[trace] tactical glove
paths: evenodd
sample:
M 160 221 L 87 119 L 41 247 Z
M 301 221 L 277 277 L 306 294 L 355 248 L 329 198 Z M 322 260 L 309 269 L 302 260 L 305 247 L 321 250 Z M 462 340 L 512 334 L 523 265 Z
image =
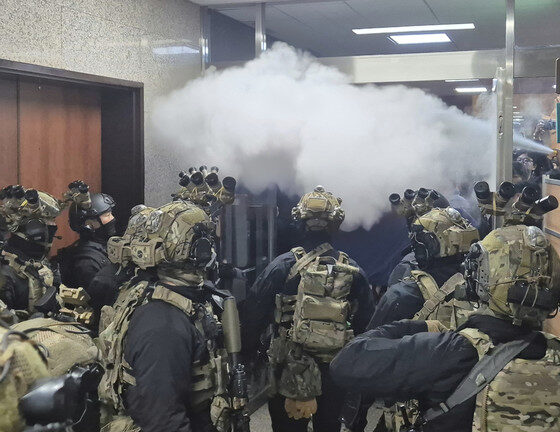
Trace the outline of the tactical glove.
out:
M 427 326 L 428 332 L 445 332 L 450 330 L 442 324 L 439 320 L 426 320 L 425 322 Z

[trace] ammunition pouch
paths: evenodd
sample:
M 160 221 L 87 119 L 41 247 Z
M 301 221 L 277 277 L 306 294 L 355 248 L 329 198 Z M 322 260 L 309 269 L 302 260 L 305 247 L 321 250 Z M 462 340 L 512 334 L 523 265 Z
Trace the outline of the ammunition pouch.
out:
M 59 311 L 60 314 L 68 316 L 77 322 L 86 325 L 92 324 L 93 320 L 93 310 L 88 304 L 90 297 L 83 288 L 69 288 L 62 284 L 59 286 L 59 298 L 62 305 L 61 309 Z
M 346 323 L 342 324 L 341 323 L 311 320 L 298 320 L 298 323 L 294 322 L 294 326 L 292 330 L 292 340 L 296 343 L 300 344 L 310 353 L 314 355 L 322 361 L 329 362 L 345 344 L 353 338 L 353 331 L 347 329 Z

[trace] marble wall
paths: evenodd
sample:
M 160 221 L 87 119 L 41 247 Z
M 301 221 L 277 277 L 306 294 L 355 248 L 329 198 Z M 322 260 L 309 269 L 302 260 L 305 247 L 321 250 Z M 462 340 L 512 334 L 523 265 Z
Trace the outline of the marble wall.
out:
M 198 6 L 186 0 L 0 0 L 0 58 L 98 75 L 144 82 L 146 185 L 146 202 L 150 204 L 164 203 L 176 186 L 175 171 L 182 167 L 178 162 L 165 159 L 165 149 L 159 148 L 152 138 L 150 115 L 155 100 L 200 75 L 199 38 L 200 20 Z M 183 53 L 171 55 L 164 47 L 180 46 Z M 170 176 L 161 176 L 162 169 L 168 171 Z

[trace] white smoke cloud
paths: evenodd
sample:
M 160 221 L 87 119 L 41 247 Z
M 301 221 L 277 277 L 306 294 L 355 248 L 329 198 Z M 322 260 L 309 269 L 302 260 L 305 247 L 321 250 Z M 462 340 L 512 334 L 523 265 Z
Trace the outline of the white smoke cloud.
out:
M 351 229 L 361 225 L 368 228 L 389 208 L 388 195 L 408 188 L 429 187 L 450 193 L 454 183 L 490 178 L 494 159 L 493 123 L 471 117 L 420 90 L 399 86 L 353 86 L 345 75 L 280 42 L 259 58 L 242 66 L 208 74 L 159 101 L 152 115 L 162 165 L 170 168 L 160 175 L 168 178 L 173 171 L 203 164 L 220 166 L 222 175 L 232 175 L 256 193 L 275 183 L 285 192 L 301 194 L 320 184 L 342 198 L 347 216 L 343 229 Z

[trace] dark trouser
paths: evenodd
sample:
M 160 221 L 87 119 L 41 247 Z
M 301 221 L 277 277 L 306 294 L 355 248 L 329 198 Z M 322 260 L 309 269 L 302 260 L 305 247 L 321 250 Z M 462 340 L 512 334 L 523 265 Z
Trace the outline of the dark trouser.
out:
M 317 397 L 317 412 L 313 416 L 313 428 L 315 432 L 340 432 L 340 427 L 339 416 L 342 405 L 344 401 L 344 392 L 334 384 L 328 371 L 328 364 L 320 364 L 322 383 L 322 392 L 321 396 Z M 295 420 L 288 417 L 284 407 L 285 399 L 282 395 L 277 395 L 269 400 L 268 407 L 272 422 L 272 426 L 273 432 L 307 432 L 308 419 Z

